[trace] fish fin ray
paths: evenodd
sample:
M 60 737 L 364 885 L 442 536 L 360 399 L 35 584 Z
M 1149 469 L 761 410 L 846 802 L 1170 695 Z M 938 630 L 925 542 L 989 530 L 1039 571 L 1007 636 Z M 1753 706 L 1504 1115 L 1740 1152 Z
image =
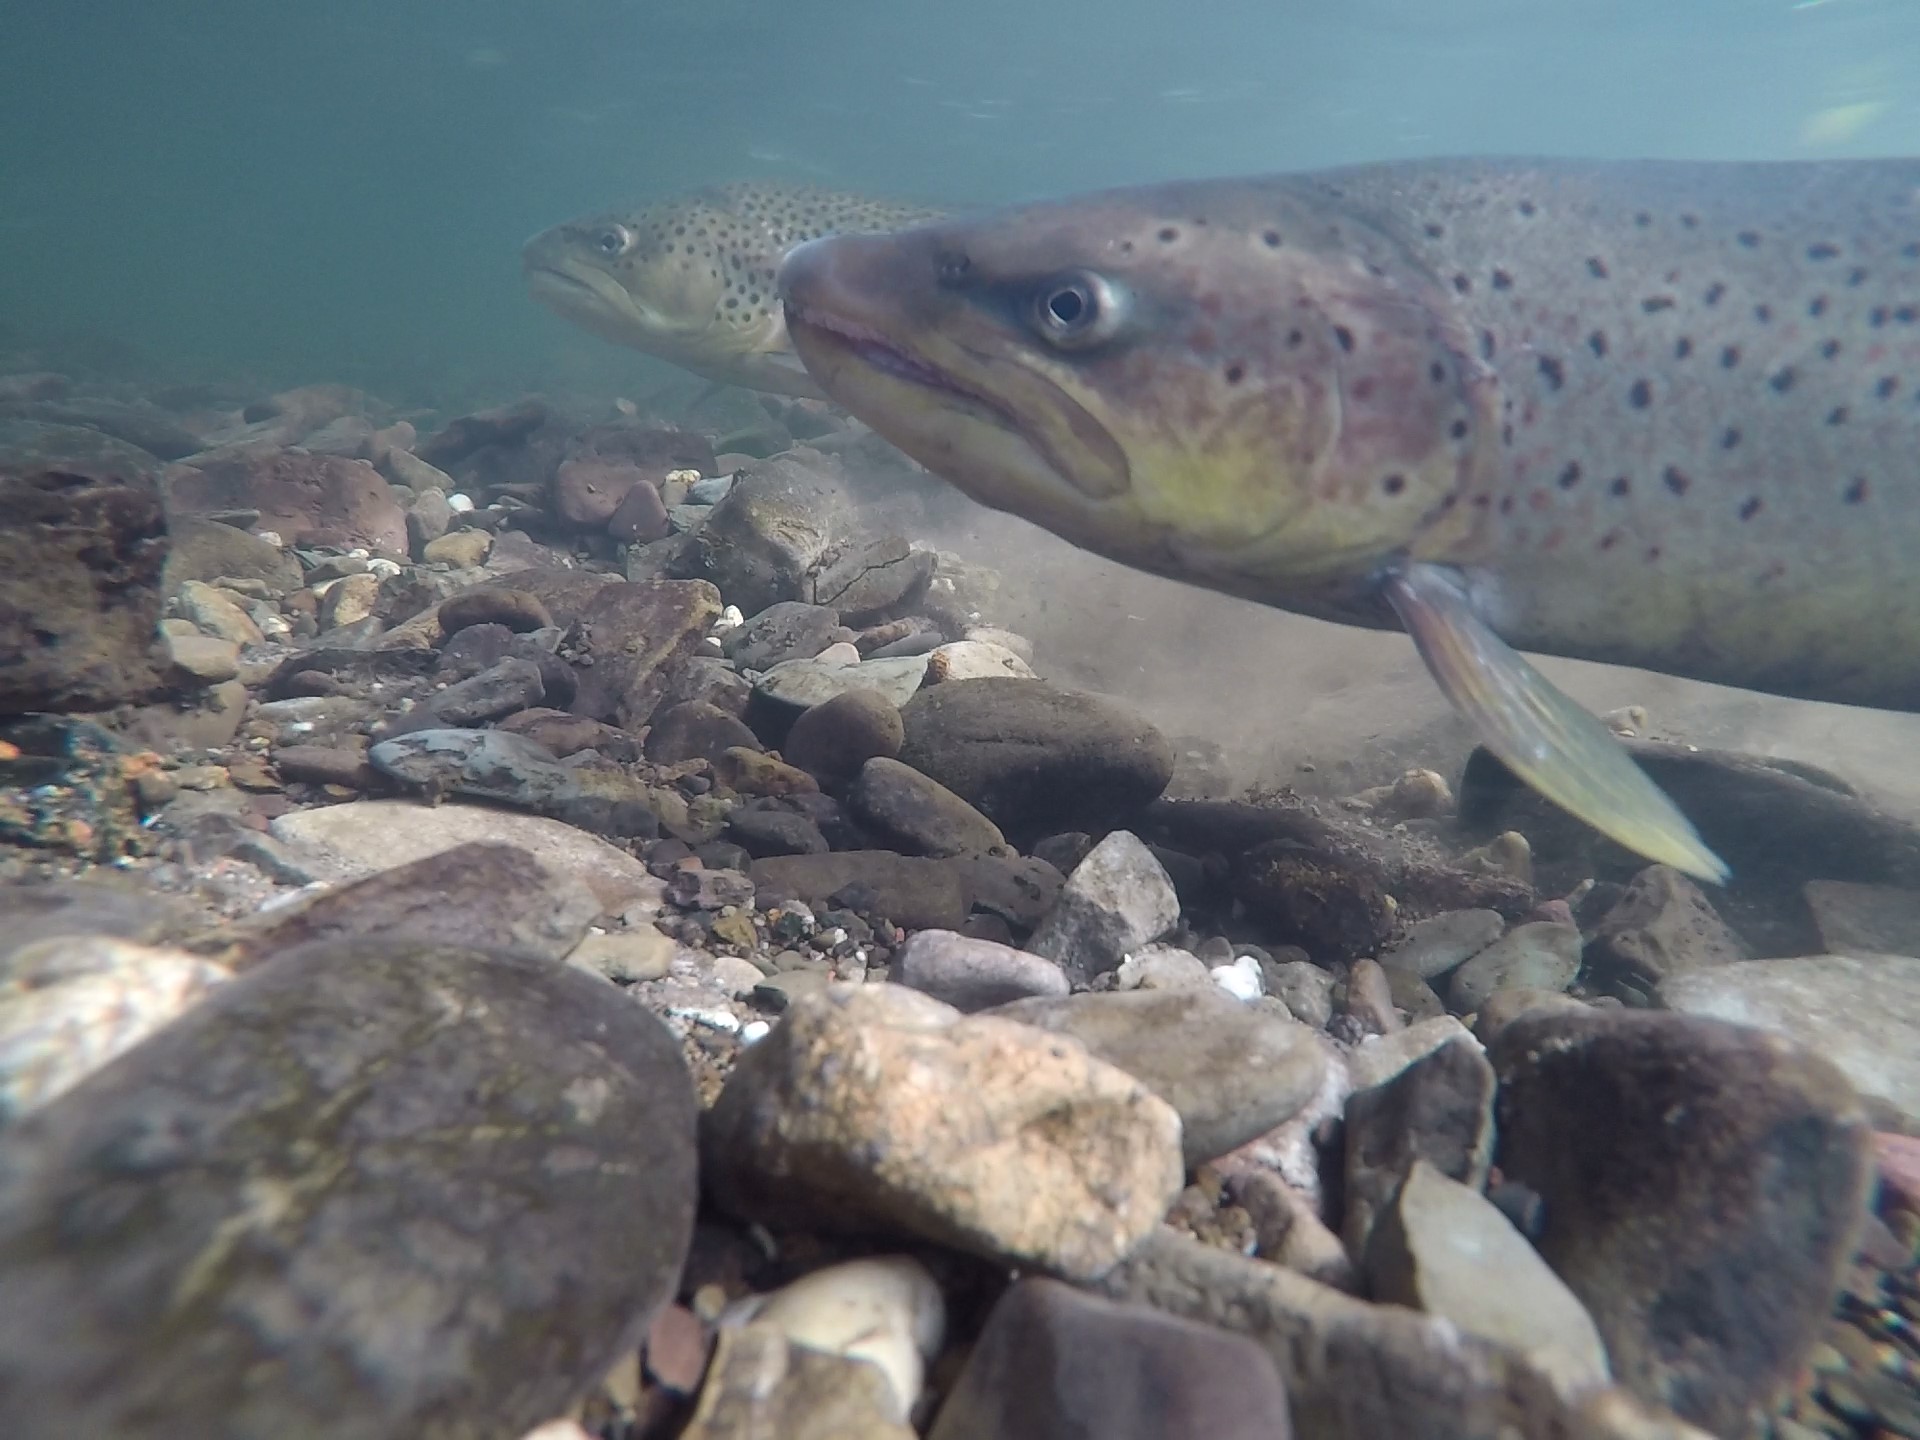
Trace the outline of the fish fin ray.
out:
M 1643 771 L 1603 724 L 1545 677 L 1479 618 L 1451 571 L 1417 563 L 1388 578 L 1384 593 L 1448 701 L 1471 723 L 1485 746 L 1540 794 L 1633 852 L 1701 879 L 1721 883 L 1731 874 L 1671 799 Z

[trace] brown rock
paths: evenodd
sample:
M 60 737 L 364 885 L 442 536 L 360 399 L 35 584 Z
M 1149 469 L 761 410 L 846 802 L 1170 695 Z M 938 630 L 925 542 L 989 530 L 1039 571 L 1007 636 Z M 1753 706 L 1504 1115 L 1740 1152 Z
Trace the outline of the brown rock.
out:
M 1628 886 L 1626 892 L 1600 922 L 1585 949 L 1585 962 L 1593 988 L 1643 1006 L 1657 985 L 1669 977 L 1750 958 L 1748 948 L 1721 918 L 1703 891 L 1681 872 L 1656 864 L 1641 871 Z
M 439 618 L 443 632 L 449 636 L 474 625 L 499 623 L 517 634 L 549 627 L 553 622 L 546 608 L 536 596 L 526 591 L 504 586 L 485 585 L 463 591 L 442 602 L 439 608 Z
M 573 710 L 633 730 L 649 722 L 666 687 L 671 668 L 693 652 L 722 608 L 719 591 L 704 581 L 663 580 L 644 582 L 619 582 L 599 587 L 582 607 L 580 615 L 592 664 L 582 668 Z M 516 584 L 538 595 L 523 573 L 516 576 Z M 557 624 L 567 624 L 549 600 Z
M 279 595 L 300 587 L 303 575 L 296 559 L 269 542 L 252 533 L 229 524 L 183 515 L 169 519 L 169 551 L 165 570 L 168 593 L 175 593 L 185 581 L 211 582 L 225 578 L 261 581 Z
M 98 709 L 148 699 L 164 689 L 166 659 L 157 642 L 168 531 L 157 484 L 147 475 L 76 466 L 52 470 L 0 470 L 0 715 L 39 710 Z
M 771 857 L 754 861 L 750 870 L 757 885 L 812 905 L 824 904 L 843 892 L 856 889 L 864 901 L 856 909 L 883 916 L 906 929 L 935 928 L 957 930 L 966 922 L 975 895 L 972 862 L 907 856 L 876 850 Z
M 657 713 L 650 727 L 645 743 L 645 756 L 657 764 L 675 765 L 696 759 L 703 759 L 718 767 L 724 753 L 733 747 L 757 752 L 761 746 L 752 731 L 735 715 L 706 703 L 690 702 L 672 706 Z
M 791 1342 L 771 1324 L 755 1323 L 722 1331 L 696 1409 L 679 1440 L 748 1440 L 748 1436 L 782 1440 L 914 1440 L 915 1430 L 893 1417 L 897 1403 L 884 1372 L 870 1363 Z
M 444 469 L 488 445 L 510 445 L 522 440 L 545 424 L 549 415 L 548 407 L 539 399 L 527 398 L 515 403 L 458 417 L 416 447 L 415 452 L 422 460 Z
M 904 740 L 904 726 L 898 709 L 883 695 L 873 690 L 848 690 L 805 711 L 794 721 L 783 746 L 783 754 L 792 763 L 829 782 L 851 778 L 870 758 L 897 758 Z
M 722 751 L 714 766 L 716 780 L 726 788 L 744 795 L 777 797 L 818 792 L 819 786 L 812 776 L 760 750 L 756 741 L 750 746 L 734 746 Z
M 651 480 L 644 479 L 630 488 L 606 524 L 607 533 L 622 543 L 645 543 L 664 538 L 670 533 L 671 525 L 667 507 L 659 491 Z
M 197 468 L 176 467 L 169 475 L 168 496 L 171 507 L 196 512 L 247 509 L 259 511 L 258 529 L 275 531 L 287 544 L 365 547 L 403 557 L 409 552 L 405 515 L 382 475 L 364 460 L 287 450 L 203 461 Z
M 1005 853 L 1007 843 L 997 827 L 958 795 L 897 760 L 877 756 L 867 761 L 845 794 L 848 807 L 884 844 L 903 853 L 940 856 Z
M 774 1031 L 739 1057 L 703 1133 L 703 1176 L 722 1205 L 744 1218 L 858 1231 L 879 1225 L 1002 1261 L 1039 1265 L 1079 1280 L 1100 1275 L 1154 1228 L 1183 1183 L 1178 1116 L 1145 1087 L 1068 1040 L 1015 1022 L 961 1013 L 905 987 L 841 985 L 794 1001 Z
M 640 466 L 629 461 L 583 456 L 568 460 L 560 465 L 554 480 L 554 506 L 563 519 L 581 528 L 598 529 L 606 527 L 635 486 L 649 483 L 648 472 Z

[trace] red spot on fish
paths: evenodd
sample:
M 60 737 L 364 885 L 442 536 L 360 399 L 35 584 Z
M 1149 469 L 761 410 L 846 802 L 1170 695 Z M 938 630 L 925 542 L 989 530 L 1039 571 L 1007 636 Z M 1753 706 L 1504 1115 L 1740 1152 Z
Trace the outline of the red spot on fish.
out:
M 1548 509 L 1551 503 L 1551 497 L 1545 489 L 1536 489 L 1529 494 L 1528 503 L 1531 510 L 1538 512 Z
M 1212 326 L 1197 325 L 1187 334 L 1186 343 L 1189 349 L 1200 352 L 1211 352 L 1217 344 L 1217 338 Z
M 1549 531 L 1543 539 L 1541 546 L 1543 550 L 1550 553 L 1558 549 L 1564 542 L 1565 534 L 1563 530 L 1557 528 Z
M 1210 293 L 1200 296 L 1197 303 L 1200 310 L 1206 315 L 1217 318 L 1221 313 L 1223 307 L 1221 297 L 1216 293 Z

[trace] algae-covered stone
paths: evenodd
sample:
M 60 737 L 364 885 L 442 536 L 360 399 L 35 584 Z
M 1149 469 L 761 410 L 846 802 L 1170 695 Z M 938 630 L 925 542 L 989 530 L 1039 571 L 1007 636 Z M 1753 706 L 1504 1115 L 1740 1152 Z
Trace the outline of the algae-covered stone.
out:
M 8 1440 L 103 1435 L 129 1440 L 192 1435 L 513 1437 L 567 1408 L 635 1344 L 676 1280 L 689 1241 L 694 1208 L 694 1094 L 676 1043 L 655 1018 L 576 968 L 431 945 L 294 949 L 218 989 L 185 1016 L 12 1129 L 0 1154 L 0 1378 Z

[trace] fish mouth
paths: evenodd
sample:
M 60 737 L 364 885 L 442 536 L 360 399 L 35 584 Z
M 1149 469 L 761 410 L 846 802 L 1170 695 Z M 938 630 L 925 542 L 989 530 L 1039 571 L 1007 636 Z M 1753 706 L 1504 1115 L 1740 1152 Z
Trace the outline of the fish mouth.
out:
M 962 386 L 949 372 L 912 353 L 879 332 L 842 316 L 826 314 L 789 298 L 785 301 L 789 335 L 799 331 L 828 347 L 839 350 L 860 365 L 941 395 L 983 419 L 1024 438 L 1024 429 L 1009 409 L 979 392 Z

